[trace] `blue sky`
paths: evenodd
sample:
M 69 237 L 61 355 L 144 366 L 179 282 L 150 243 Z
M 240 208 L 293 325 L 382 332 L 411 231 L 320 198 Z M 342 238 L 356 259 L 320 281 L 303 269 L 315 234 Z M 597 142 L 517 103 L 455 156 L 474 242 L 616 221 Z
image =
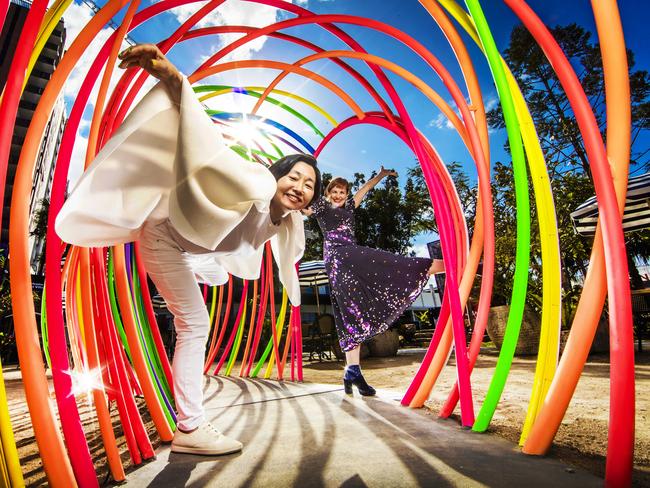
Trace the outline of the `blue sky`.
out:
M 417 1 L 391 0 L 293 0 L 298 4 L 320 14 L 335 13 L 366 17 L 390 24 L 417 39 L 441 60 L 462 87 L 462 77 L 455 58 L 446 40 L 433 20 Z M 396 137 L 380 128 L 361 126 L 342 132 L 326 148 L 319 159 L 322 170 L 349 178 L 357 171 L 369 174 L 383 164 L 401 173 L 400 182 L 405 183 L 406 169 L 414 164 L 414 156 Z M 390 72 L 387 76 L 395 86 L 415 124 L 433 144 L 445 162 L 461 161 L 472 178 L 476 176 L 467 152 L 456 132 L 448 127 L 437 108 L 414 87 Z M 432 70 L 417 56 L 399 42 L 363 27 L 340 25 L 370 52 L 396 62 L 428 83 L 448 102 L 451 97 Z M 630 0 L 619 1 L 627 45 L 635 52 L 637 69 L 650 69 L 650 54 L 643 43 L 647 42 L 646 23 L 650 13 L 649 3 Z M 232 24 L 262 26 L 291 16 L 267 7 L 261 7 L 237 0 L 227 0 L 203 25 Z M 548 26 L 576 22 L 596 34 L 589 1 L 531 0 L 529 4 Z M 339 122 L 353 114 L 343 102 L 322 86 L 291 74 L 278 87 L 317 102 Z M 206 57 L 234 39 L 233 35 L 208 37 L 186 42 L 174 48 L 168 56 L 185 73 L 191 73 Z M 131 37 L 138 42 L 157 42 L 165 38 L 204 3 L 193 3 L 158 16 L 135 30 Z M 254 46 L 235 51 L 229 59 L 266 59 L 294 62 L 312 52 L 277 39 L 261 39 Z M 377 110 L 377 105 L 353 79 L 330 61 L 322 60 L 306 66 L 342 87 L 365 110 Z M 484 10 L 499 49 L 503 50 L 507 45 L 512 27 L 518 22 L 515 16 L 501 1 L 484 1 Z M 213 77 L 204 81 L 236 85 L 264 85 L 274 78 L 278 71 L 255 69 L 242 69 Z M 308 40 L 326 49 L 346 49 L 343 43 L 316 25 L 286 29 L 285 33 Z M 487 64 L 470 39 L 464 36 L 478 72 L 486 102 L 491 106 L 497 102 L 496 93 Z M 301 134 L 312 145 L 318 145 L 318 138 L 300 122 L 275 108 L 264 108 L 260 114 L 278 120 Z M 207 104 L 212 108 L 229 111 L 248 112 L 256 100 L 241 95 L 214 98 Z M 74 4 L 65 16 L 70 42 L 92 13 L 85 5 Z M 71 78 L 66 91 L 68 103 L 73 99 L 75 90 L 97 47 L 93 47 Z M 504 131 L 496 131 L 491 134 L 492 162 L 510 160 L 503 150 Z M 326 134 L 332 125 L 317 112 L 294 101 L 288 103 L 300 110 Z M 82 159 L 84 139 L 87 135 L 91 111 L 89 106 L 75 149 L 76 159 Z M 347 61 L 369 79 L 383 96 L 383 91 L 368 68 L 361 61 Z M 415 243 L 418 254 L 423 252 L 423 245 L 432 236 L 419 236 Z M 650 137 L 645 134 L 642 144 L 650 144 Z M 111 30 L 105 29 L 100 37 L 106 38 Z M 144 0 L 141 9 L 153 3 Z

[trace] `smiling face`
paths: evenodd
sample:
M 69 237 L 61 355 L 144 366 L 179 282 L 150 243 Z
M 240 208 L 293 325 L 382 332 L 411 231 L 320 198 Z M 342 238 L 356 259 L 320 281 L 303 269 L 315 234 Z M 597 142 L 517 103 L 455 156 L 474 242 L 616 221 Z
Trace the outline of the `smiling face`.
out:
M 327 192 L 326 197 L 331 203 L 333 207 L 340 207 L 344 205 L 346 200 L 348 196 L 348 192 L 346 187 L 339 185 L 334 186 Z
M 314 168 L 309 164 L 302 162 L 297 162 L 288 173 L 277 180 L 277 189 L 273 199 L 273 203 L 282 208 L 284 212 L 304 209 L 310 204 L 314 195 L 314 190 L 316 182 L 316 174 Z

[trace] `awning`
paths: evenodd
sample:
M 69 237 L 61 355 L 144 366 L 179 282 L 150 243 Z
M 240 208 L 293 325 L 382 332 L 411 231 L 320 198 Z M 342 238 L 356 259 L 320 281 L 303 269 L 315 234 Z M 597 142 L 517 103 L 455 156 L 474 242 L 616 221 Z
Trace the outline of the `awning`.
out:
M 650 226 L 650 172 L 640 176 L 629 179 L 623 218 L 623 228 L 624 232 L 629 232 L 642 229 Z M 594 236 L 598 217 L 598 208 L 595 195 L 583 203 L 571 214 L 574 227 L 579 234 L 589 236 Z
M 161 295 L 160 294 L 156 294 L 152 299 L 152 305 L 154 309 L 154 311 L 161 312 L 167 311 L 167 305 L 165 301 Z
M 325 267 L 324 261 L 320 260 L 321 261 L 312 261 L 302 262 L 299 266 L 299 280 L 300 286 L 320 286 L 329 284 L 329 282 Z

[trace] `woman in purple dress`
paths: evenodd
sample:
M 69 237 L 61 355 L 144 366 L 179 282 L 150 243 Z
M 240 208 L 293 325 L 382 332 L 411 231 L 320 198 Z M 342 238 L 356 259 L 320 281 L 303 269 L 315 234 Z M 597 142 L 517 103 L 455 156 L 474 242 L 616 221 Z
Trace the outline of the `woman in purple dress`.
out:
M 345 393 L 351 394 L 353 384 L 363 396 L 375 395 L 375 390 L 365 381 L 360 368 L 360 344 L 374 336 L 386 331 L 422 291 L 431 274 L 443 271 L 443 261 L 425 258 L 407 257 L 380 250 L 357 245 L 354 235 L 354 209 L 359 206 L 366 194 L 386 176 L 397 176 L 397 172 L 386 170 L 382 165 L 380 172 L 360 188 L 352 198 L 349 193 L 350 185 L 344 178 L 336 177 L 327 186 L 324 195 L 302 213 L 315 216 L 322 231 L 324 239 L 323 253 L 329 280 L 336 327 L 341 347 L 346 355 L 346 367 L 344 375 Z

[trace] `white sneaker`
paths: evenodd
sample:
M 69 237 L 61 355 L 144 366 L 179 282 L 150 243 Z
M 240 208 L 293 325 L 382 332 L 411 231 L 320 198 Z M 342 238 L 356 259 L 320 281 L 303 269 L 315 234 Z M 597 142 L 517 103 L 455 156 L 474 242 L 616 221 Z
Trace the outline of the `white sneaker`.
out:
M 189 433 L 185 433 L 177 429 L 174 435 L 171 446 L 171 451 L 177 453 L 185 453 L 203 455 L 220 455 L 233 453 L 241 451 L 243 447 L 242 443 L 223 434 L 209 422 L 205 422 L 193 431 Z

